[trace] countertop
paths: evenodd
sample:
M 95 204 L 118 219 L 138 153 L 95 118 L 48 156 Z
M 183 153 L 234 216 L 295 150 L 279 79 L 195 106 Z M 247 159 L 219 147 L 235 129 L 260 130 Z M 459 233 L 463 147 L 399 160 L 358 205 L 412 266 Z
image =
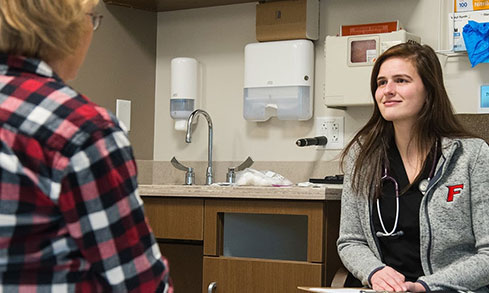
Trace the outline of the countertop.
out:
M 283 187 L 239 186 L 230 186 L 184 185 L 139 185 L 139 191 L 141 196 L 182 197 L 218 198 L 263 199 L 279 199 L 302 200 L 340 200 L 342 188 L 342 184 L 323 184 L 313 187 L 305 187 L 293 186 Z

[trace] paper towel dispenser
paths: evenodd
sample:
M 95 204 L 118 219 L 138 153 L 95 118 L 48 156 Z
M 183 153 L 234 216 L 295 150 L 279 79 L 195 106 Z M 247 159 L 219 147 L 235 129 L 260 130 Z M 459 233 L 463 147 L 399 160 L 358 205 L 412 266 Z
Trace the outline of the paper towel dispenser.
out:
M 272 117 L 276 117 L 281 120 L 307 120 L 312 117 L 314 74 L 314 46 L 311 40 L 292 40 L 290 41 L 281 41 L 246 44 L 245 51 L 244 97 L 243 117 L 247 120 L 256 121 L 265 121 Z

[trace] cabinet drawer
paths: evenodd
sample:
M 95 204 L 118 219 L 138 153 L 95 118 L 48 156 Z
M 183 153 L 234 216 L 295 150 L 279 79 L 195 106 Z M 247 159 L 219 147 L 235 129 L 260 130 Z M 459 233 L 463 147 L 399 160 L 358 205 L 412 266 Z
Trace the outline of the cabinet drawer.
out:
M 297 292 L 297 286 L 321 287 L 322 264 L 302 262 L 288 261 L 267 260 L 246 258 L 212 257 L 204 256 L 203 267 L 203 292 L 207 292 L 207 289 L 210 283 L 216 282 L 217 286 L 215 292 L 220 293 L 245 292 L 264 292 L 271 293 Z
M 204 204 L 202 199 L 192 199 L 152 197 L 143 197 L 145 213 L 153 230 L 156 238 L 187 240 L 203 240 L 203 228 Z
M 205 205 L 205 228 L 204 255 L 213 256 L 223 256 L 224 222 L 224 217 L 225 213 L 252 214 L 287 215 L 293 215 L 306 216 L 307 220 L 306 251 L 306 260 L 309 262 L 323 262 L 324 258 L 323 250 L 324 214 L 324 202 L 318 202 L 298 201 L 252 200 L 206 200 Z

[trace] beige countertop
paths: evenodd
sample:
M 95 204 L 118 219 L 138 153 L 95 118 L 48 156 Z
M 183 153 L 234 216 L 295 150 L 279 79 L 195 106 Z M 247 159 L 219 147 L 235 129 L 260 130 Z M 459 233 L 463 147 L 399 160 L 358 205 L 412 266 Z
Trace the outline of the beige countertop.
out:
M 223 198 L 274 199 L 307 200 L 340 200 L 341 197 L 342 185 L 336 184 L 322 184 L 316 187 L 301 187 L 297 186 L 283 187 L 241 186 L 231 186 L 183 185 L 148 185 L 140 184 L 139 191 L 141 196 L 181 197 Z

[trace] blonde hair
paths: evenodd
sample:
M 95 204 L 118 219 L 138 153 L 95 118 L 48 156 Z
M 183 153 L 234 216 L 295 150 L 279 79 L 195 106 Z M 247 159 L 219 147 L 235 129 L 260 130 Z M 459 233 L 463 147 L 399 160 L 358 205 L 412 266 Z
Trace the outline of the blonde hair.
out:
M 91 9 L 98 4 L 99 0 L 0 0 L 0 52 L 4 53 L 38 58 L 48 62 L 53 59 L 62 58 L 73 53 L 78 46 L 83 33 L 86 28 L 84 25 L 86 14 Z

